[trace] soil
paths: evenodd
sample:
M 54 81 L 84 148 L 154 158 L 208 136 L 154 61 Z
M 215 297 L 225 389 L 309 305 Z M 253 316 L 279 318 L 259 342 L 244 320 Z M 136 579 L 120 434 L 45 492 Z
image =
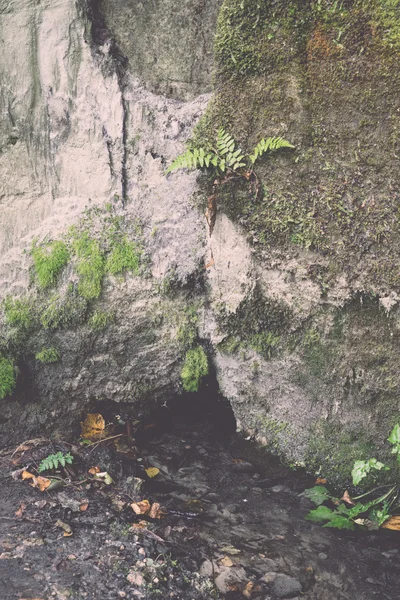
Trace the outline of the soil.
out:
M 203 403 L 185 398 L 163 409 L 150 423 L 141 424 L 132 438 L 122 436 L 83 448 L 77 443 L 39 441 L 26 442 L 21 450 L 4 449 L 1 454 L 0 521 L 0 599 L 5 600 L 66 600 L 163 599 L 192 600 L 235 599 L 276 600 L 280 598 L 303 598 L 309 600 L 396 600 L 400 584 L 400 558 L 398 532 L 344 532 L 328 530 L 303 519 L 312 505 L 300 494 L 314 481 L 303 473 L 287 469 L 273 456 L 268 457 L 234 432 L 235 424 L 229 408 L 224 402 Z M 57 473 L 64 487 L 42 493 L 12 472 L 27 466 L 32 473 L 42 458 L 57 450 L 74 454 L 74 463 Z M 155 517 L 136 515 L 130 504 L 149 500 Z M 96 480 L 87 472 L 92 466 L 110 474 L 113 480 L 111 486 Z M 149 467 L 158 468 L 160 472 L 151 479 L 146 472 Z M 121 432 L 135 430 L 135 423 L 127 427 L 121 423 Z M 105 419 L 116 419 L 103 407 Z

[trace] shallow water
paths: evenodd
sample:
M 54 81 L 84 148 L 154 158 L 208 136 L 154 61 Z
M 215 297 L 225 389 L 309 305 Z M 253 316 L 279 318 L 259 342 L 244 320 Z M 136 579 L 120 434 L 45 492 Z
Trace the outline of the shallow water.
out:
M 312 505 L 299 494 L 313 481 L 303 473 L 288 470 L 274 457 L 269 457 L 234 433 L 234 420 L 227 404 L 212 399 L 207 403 L 185 398 L 164 409 L 136 434 L 135 447 L 128 454 L 118 453 L 113 445 L 104 443 L 93 449 L 77 450 L 75 473 L 86 472 L 89 466 L 97 465 L 111 474 L 115 482 L 111 487 L 91 482 L 42 494 L 21 481 L 14 481 L 8 474 L 16 465 L 10 463 L 10 454 L 3 454 L 0 520 L 0 598 L 6 600 L 29 598 L 59 598 L 104 600 L 122 598 L 235 599 L 252 598 L 262 600 L 291 597 L 313 600 L 397 599 L 399 595 L 400 569 L 399 536 L 394 532 L 342 532 L 324 529 L 303 519 Z M 162 504 L 163 518 L 136 517 L 129 503 L 145 499 Z M 66 538 L 56 523 L 59 519 L 71 527 L 74 534 Z M 143 471 L 149 466 L 160 468 L 160 473 L 151 480 Z M 22 502 L 26 506 L 20 519 L 14 514 Z M 147 529 L 130 528 L 141 519 Z M 139 493 L 137 477 L 147 479 Z M 83 500 L 89 501 L 85 512 L 78 509 Z M 32 451 L 47 453 L 46 447 Z M 30 460 L 27 452 L 21 462 Z

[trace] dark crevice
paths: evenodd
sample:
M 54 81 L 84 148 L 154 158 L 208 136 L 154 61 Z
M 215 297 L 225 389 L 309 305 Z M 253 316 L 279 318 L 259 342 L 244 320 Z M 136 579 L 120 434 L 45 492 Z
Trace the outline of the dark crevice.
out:
M 121 171 L 121 183 L 122 205 L 125 206 L 127 201 L 128 178 L 127 171 L 127 163 L 128 151 L 127 147 L 128 129 L 127 125 L 129 112 L 126 99 L 124 94 L 125 88 L 125 77 L 128 63 L 128 59 L 122 52 L 115 41 L 106 25 L 102 14 L 101 14 L 97 0 L 79 0 L 80 6 L 88 24 L 85 34 L 86 42 L 90 44 L 92 51 L 101 65 L 102 70 L 105 74 L 116 73 L 121 96 L 121 102 L 123 115 L 121 136 L 122 146 Z M 111 154 L 111 145 L 106 141 L 110 159 L 110 167 L 112 174 L 114 170 Z M 99 49 L 107 45 L 108 46 L 107 55 Z

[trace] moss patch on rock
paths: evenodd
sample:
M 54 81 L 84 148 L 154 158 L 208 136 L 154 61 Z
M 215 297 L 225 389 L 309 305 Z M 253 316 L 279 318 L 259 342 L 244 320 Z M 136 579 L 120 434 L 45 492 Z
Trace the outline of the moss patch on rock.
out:
M 12 393 L 15 387 L 16 382 L 15 373 L 15 368 L 12 360 L 4 357 L 0 356 L 0 400 L 4 399 L 4 398 Z
M 194 134 L 194 143 L 205 146 L 212 141 L 219 126 L 223 126 L 248 150 L 263 136 L 282 135 L 296 145 L 296 156 L 272 156 L 256 169 L 263 184 L 263 193 L 254 198 L 236 185 L 228 190 L 220 206 L 241 224 L 262 257 L 280 247 L 283 253 L 295 253 L 298 246 L 313 249 L 329 262 L 327 268 L 333 278 L 339 271 L 357 280 L 364 289 L 386 293 L 391 289 L 400 290 L 400 274 L 397 266 L 400 259 L 400 190 L 397 177 L 400 136 L 400 76 L 397 68 L 399 56 L 400 6 L 398 0 L 350 0 L 341 2 L 321 1 L 245 1 L 225 0 L 220 12 L 216 41 L 217 74 L 215 95 Z

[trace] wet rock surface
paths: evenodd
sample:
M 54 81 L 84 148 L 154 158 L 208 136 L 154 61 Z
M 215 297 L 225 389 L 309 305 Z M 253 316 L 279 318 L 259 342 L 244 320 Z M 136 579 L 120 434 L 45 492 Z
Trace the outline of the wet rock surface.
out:
M 187 401 L 165 409 L 153 422 L 144 424 L 130 444 L 111 440 L 82 449 L 77 445 L 39 441 L 25 445 L 29 450 L 3 450 L 1 455 L 0 524 L 0 597 L 4 600 L 20 600 L 24 598 L 89 600 L 178 598 L 182 600 L 237 599 L 277 600 L 281 598 L 303 598 L 317 600 L 398 598 L 399 570 L 398 534 L 391 532 L 361 533 L 329 531 L 304 520 L 310 503 L 299 495 L 310 482 L 304 474 L 287 470 L 272 456 L 261 469 L 261 456 L 253 445 L 233 433 L 233 420 L 220 402 L 217 412 L 200 403 Z M 10 475 L 15 469 L 35 465 L 52 450 L 70 451 L 76 456 L 64 487 L 42 493 Z M 160 504 L 161 514 L 136 516 L 130 505 L 146 499 L 153 506 Z M 115 482 L 110 486 L 94 481 L 88 470 L 91 466 L 109 472 Z M 150 466 L 161 470 L 153 479 L 145 472 Z

